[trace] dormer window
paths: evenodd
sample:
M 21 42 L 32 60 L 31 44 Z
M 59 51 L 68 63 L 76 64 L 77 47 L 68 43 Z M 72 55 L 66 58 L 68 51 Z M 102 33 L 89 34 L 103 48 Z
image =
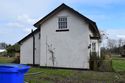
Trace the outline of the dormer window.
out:
M 64 16 L 58 18 L 58 28 L 61 29 L 67 29 L 67 17 L 62 17 Z

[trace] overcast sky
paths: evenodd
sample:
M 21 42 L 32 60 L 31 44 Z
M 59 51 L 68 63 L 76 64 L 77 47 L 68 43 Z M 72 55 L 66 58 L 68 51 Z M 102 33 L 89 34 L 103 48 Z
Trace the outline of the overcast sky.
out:
M 31 32 L 31 29 L 35 29 L 35 27 L 33 27 L 33 24 L 46 15 L 54 9 L 63 3 L 64 3 L 76 10 L 87 17 L 95 21 L 96 22 L 99 29 L 102 30 L 107 33 L 110 38 L 125 38 L 125 0 L 69 0 L 71 1 L 67 0 L 0 0 L 0 42 L 4 42 L 8 43 L 13 44 L 17 42 Z

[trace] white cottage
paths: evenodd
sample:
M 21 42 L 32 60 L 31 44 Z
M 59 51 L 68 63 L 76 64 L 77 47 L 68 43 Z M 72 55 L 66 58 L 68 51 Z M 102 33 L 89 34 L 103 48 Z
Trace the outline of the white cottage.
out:
M 100 54 L 100 34 L 95 22 L 89 19 L 73 9 L 68 6 L 64 4 L 62 4 L 43 18 L 33 25 L 37 28 L 37 29 L 27 36 L 20 41 L 19 41 L 21 48 L 20 54 L 20 58 L 21 64 L 31 64 L 38 65 L 42 67 L 47 67 L 66 68 L 74 68 L 85 69 L 89 69 L 89 66 L 90 52 L 97 52 L 99 56 Z

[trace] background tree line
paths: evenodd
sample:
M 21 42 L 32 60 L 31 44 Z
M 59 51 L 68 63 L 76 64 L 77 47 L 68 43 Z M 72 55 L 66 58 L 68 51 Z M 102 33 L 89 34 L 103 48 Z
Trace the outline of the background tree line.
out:
M 15 56 L 15 53 L 19 53 L 20 51 L 20 46 L 18 44 L 14 44 L 14 45 L 4 43 L 6 47 L 3 49 L 7 49 L 5 51 L 1 52 L 0 53 L 1 56 L 7 56 L 11 57 Z
M 125 48 L 125 40 L 123 39 L 114 39 L 108 38 L 107 41 L 106 45 L 107 44 L 106 46 L 101 48 L 101 52 L 109 53 L 117 55 L 121 55 L 121 53 L 125 50 L 124 46 Z

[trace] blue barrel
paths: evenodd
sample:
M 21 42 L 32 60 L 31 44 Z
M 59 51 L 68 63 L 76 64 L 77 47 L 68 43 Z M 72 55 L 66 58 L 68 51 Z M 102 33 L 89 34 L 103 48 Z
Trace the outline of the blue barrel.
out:
M 0 83 L 24 83 L 24 75 L 27 71 L 28 73 L 28 71 L 30 67 L 25 65 L 19 64 L 0 64 Z

